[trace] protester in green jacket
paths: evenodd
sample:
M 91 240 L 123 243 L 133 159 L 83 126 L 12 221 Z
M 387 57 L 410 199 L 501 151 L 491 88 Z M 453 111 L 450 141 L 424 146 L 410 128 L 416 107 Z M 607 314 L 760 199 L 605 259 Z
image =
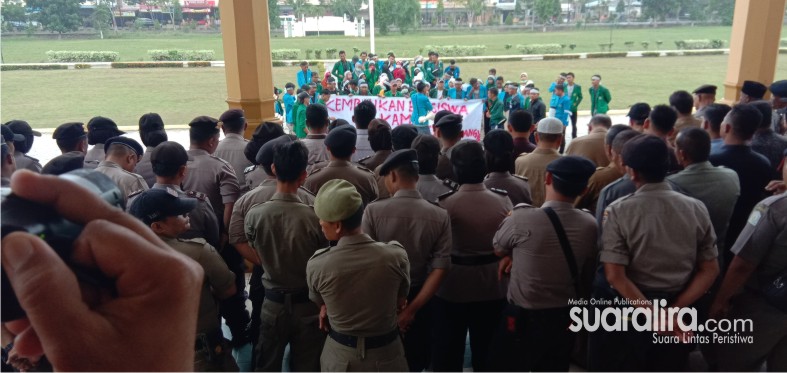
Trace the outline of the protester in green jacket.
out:
M 339 53 L 340 60 L 335 63 L 331 72 L 335 76 L 339 79 L 340 86 L 345 76 L 345 72 L 353 72 L 353 66 L 351 62 L 346 60 L 346 53 L 342 49 Z
M 571 116 L 572 134 L 572 138 L 577 138 L 577 130 L 578 108 L 583 99 L 582 89 L 581 85 L 574 83 L 575 77 L 574 72 L 568 72 L 567 75 L 566 94 L 570 97 L 572 103 L 571 108 Z
M 503 101 L 499 99 L 498 95 L 499 91 L 496 87 L 492 87 L 487 90 L 487 107 L 488 107 L 486 115 L 489 119 L 490 129 L 504 129 L 504 123 L 505 119 L 504 112 Z
M 306 130 L 306 109 L 310 102 L 310 95 L 306 92 L 302 92 L 297 95 L 297 100 L 293 107 L 293 115 L 294 125 L 293 129 L 296 136 L 300 139 L 307 137 Z
M 591 104 L 591 115 L 602 114 L 606 114 L 609 109 L 609 103 L 612 98 L 609 90 L 605 87 L 600 85 L 601 76 L 597 74 L 591 77 L 592 86 L 589 89 Z

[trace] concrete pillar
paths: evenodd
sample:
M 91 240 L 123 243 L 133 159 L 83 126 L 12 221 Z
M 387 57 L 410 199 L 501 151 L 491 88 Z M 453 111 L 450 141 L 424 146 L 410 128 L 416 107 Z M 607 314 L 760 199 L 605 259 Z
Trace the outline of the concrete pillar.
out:
M 249 138 L 258 125 L 264 120 L 275 120 L 275 116 L 269 23 L 267 2 L 258 0 L 222 0 L 219 4 L 221 15 L 221 23 L 228 97 L 227 102 L 230 108 L 243 109 L 249 125 L 245 135 Z
M 754 80 L 769 86 L 774 80 L 778 51 L 786 0 L 736 0 L 735 5 L 727 74 L 724 84 L 724 102 L 737 102 L 740 96 L 740 89 L 745 80 Z

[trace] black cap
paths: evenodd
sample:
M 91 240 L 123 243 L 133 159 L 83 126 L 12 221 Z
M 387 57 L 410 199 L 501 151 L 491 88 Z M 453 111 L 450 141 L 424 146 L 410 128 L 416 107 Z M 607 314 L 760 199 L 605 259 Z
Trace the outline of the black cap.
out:
M 272 122 L 262 122 L 255 130 L 252 136 L 252 140 L 264 141 L 268 141 L 271 139 L 284 135 L 284 131 L 282 125 Z
M 481 168 L 485 167 L 485 160 L 483 147 L 477 141 L 461 141 L 452 148 L 451 155 L 451 161 L 452 165 L 458 168 Z
M 119 130 L 115 122 L 109 118 L 98 116 L 90 119 L 87 125 L 88 139 L 88 144 L 93 145 L 106 142 L 110 138 L 119 136 L 125 134 L 125 132 Z
M 391 139 L 392 145 L 394 150 L 406 149 L 410 148 L 413 141 L 418 135 L 418 131 L 416 127 L 412 125 L 399 125 L 391 130 Z
M 180 167 L 186 164 L 188 160 L 188 155 L 184 147 L 179 143 L 171 141 L 165 141 L 156 146 L 151 152 L 150 157 L 150 161 L 154 168 L 158 165 L 162 165 Z
M 132 215 L 143 221 L 147 226 L 154 222 L 162 220 L 167 217 L 182 215 L 191 211 L 197 206 L 197 200 L 193 198 L 180 197 L 177 191 L 171 188 L 162 189 L 157 188 L 146 191 L 138 195 L 130 207 L 128 212 Z
M 25 136 L 33 136 L 40 137 L 41 133 L 32 129 L 28 122 L 21 120 L 12 120 L 6 123 L 5 123 L 15 134 L 19 134 Z
M 592 161 L 580 156 L 563 156 L 549 163 L 546 168 L 546 171 L 552 174 L 553 178 L 579 186 L 586 187 L 589 179 L 596 170 L 596 166 Z
M 650 135 L 641 135 L 632 139 L 626 143 L 622 151 L 622 157 L 624 165 L 636 170 L 658 171 L 667 169 L 669 161 L 669 150 L 665 141 L 657 137 Z
M 219 122 L 217 119 L 207 116 L 200 116 L 193 119 L 189 124 L 190 130 L 200 134 L 211 135 L 219 133 Z
M 651 111 L 650 105 L 646 103 L 636 103 L 631 106 L 627 115 L 630 119 L 639 121 L 643 121 L 648 118 Z
M 330 131 L 326 137 L 325 142 L 326 147 L 330 148 L 346 146 L 350 145 L 354 147 L 356 145 L 357 137 L 357 132 L 354 126 L 348 125 L 340 125 Z
M 79 122 L 71 122 L 62 124 L 56 128 L 53 134 L 53 139 L 58 140 L 65 140 L 74 139 L 86 136 L 86 133 L 84 128 L 84 124 Z
M 120 144 L 130 148 L 140 157 L 143 155 L 144 151 L 143 147 L 136 140 L 126 137 L 119 136 L 108 139 L 104 144 L 104 152 L 107 153 L 111 145 L 116 144 Z
M 390 154 L 387 158 L 381 165 L 379 172 L 380 176 L 385 176 L 389 174 L 392 169 L 406 163 L 412 163 L 417 170 L 418 162 L 417 152 L 413 149 L 402 149 L 394 152 Z
M 693 91 L 694 94 L 711 94 L 715 95 L 717 90 L 717 86 L 708 84 L 704 84 L 706 85 L 702 85 Z
M 787 80 L 781 80 L 775 82 L 771 84 L 769 88 L 771 92 L 774 96 L 782 97 L 783 98 L 787 97 Z
M 158 130 L 164 130 L 164 125 L 163 120 L 159 114 L 155 113 L 148 113 L 141 116 L 139 120 L 139 132 L 150 132 Z
M 483 142 L 484 148 L 489 152 L 495 155 L 500 156 L 513 153 L 514 147 L 513 138 L 508 131 L 500 129 L 496 129 L 491 131 L 484 137 Z
M 23 135 L 14 133 L 14 131 L 7 125 L 2 125 L 2 136 L 6 143 L 11 143 L 17 141 L 25 141 L 25 137 Z
M 767 91 L 768 89 L 764 84 L 754 81 L 745 80 L 742 86 L 741 92 L 756 100 L 762 99 Z
M 420 154 L 440 154 L 440 145 L 439 141 L 435 136 L 428 134 L 419 134 L 412 142 L 411 148 L 415 150 Z
M 463 119 L 461 115 L 453 114 L 448 114 L 439 119 L 439 121 L 434 124 L 434 128 L 455 128 L 461 130 L 462 126 L 462 121 Z
M 227 123 L 228 122 L 232 123 L 239 122 L 243 123 L 245 120 L 245 115 L 243 110 L 239 109 L 231 109 L 226 111 L 219 117 L 219 121 L 223 123 Z
M 54 158 L 42 168 L 42 174 L 59 175 L 75 170 L 83 168 L 84 162 L 85 154 L 81 152 L 68 152 Z
M 287 135 L 283 135 L 267 142 L 261 147 L 256 156 L 257 163 L 261 165 L 265 168 L 270 168 L 273 162 L 275 153 L 275 147 L 280 144 L 284 144 L 292 142 L 298 139 Z

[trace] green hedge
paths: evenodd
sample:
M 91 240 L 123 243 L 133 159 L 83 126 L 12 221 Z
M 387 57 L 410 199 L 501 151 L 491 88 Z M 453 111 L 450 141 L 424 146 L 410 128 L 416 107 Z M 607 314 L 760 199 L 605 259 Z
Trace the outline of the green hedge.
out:
M 118 52 L 106 51 L 50 51 L 45 52 L 50 62 L 115 62 L 118 58 Z
M 787 54 L 787 48 L 779 48 L 779 54 Z
M 4 64 L 0 66 L 0 71 L 30 70 L 64 70 L 69 69 L 67 65 L 46 64 L 44 65 L 22 65 Z
M 191 61 L 187 63 L 188 68 L 189 67 L 211 67 L 211 62 L 209 61 Z
M 678 49 L 686 49 L 690 50 L 703 49 L 719 49 L 725 46 L 726 41 L 717 39 L 688 39 L 682 40 L 675 41 L 675 44 Z
M 709 50 L 705 51 L 701 50 L 688 50 L 684 52 L 685 57 L 686 56 L 695 56 L 716 55 L 723 55 L 725 51 L 721 50 Z
M 560 54 L 563 50 L 561 44 L 554 43 L 552 44 L 539 44 L 517 45 L 516 48 L 523 54 Z
M 273 60 L 297 60 L 301 52 L 301 49 L 279 49 L 271 51 L 271 56 Z
M 661 52 L 642 52 L 642 57 L 659 57 L 661 54 Z
M 666 52 L 665 55 L 668 56 L 681 56 L 684 54 L 681 52 Z
M 543 56 L 544 61 L 545 60 L 556 60 L 575 59 L 579 59 L 581 55 L 577 54 L 548 54 Z
M 212 61 L 215 57 L 215 52 L 212 50 L 186 50 L 172 49 L 170 50 L 148 50 L 147 52 L 153 61 Z
M 625 57 L 627 56 L 627 52 L 601 52 L 597 53 L 587 53 L 587 57 L 588 59 L 595 58 L 602 58 L 621 57 Z
M 111 68 L 183 68 L 183 63 L 179 62 L 115 62 L 111 64 Z
M 780 46 L 784 47 L 787 46 L 787 38 L 784 38 L 780 39 Z
M 439 53 L 441 57 L 447 56 L 451 57 L 455 57 L 472 56 L 482 55 L 487 48 L 487 45 L 443 45 L 441 46 L 429 45 L 424 46 L 424 50 L 431 51 Z
M 273 60 L 272 63 L 272 67 L 281 67 L 288 66 L 286 65 L 288 64 L 283 61 L 277 60 Z
M 78 63 L 80 64 L 75 64 L 74 68 L 77 69 L 88 69 L 92 68 L 92 65 L 84 63 Z

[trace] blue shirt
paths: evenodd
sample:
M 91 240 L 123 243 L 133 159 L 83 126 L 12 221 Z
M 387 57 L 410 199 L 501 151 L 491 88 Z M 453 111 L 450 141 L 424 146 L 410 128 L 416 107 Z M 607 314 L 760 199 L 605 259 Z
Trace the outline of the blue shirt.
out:
M 717 138 L 719 139 L 712 139 L 711 142 L 711 149 L 710 154 L 713 154 L 718 152 L 724 143 L 722 138 Z
M 299 70 L 297 74 L 297 81 L 298 85 L 297 88 L 301 88 L 302 86 L 307 85 L 312 82 L 311 81 L 312 77 L 312 72 L 309 68 L 304 72 L 303 70 Z
M 288 94 L 290 93 L 285 93 L 283 97 L 283 102 L 285 107 L 286 115 L 286 122 L 288 123 L 292 123 L 292 112 L 293 106 L 296 100 L 295 96 Z
M 552 82 L 548 90 L 551 93 L 553 93 L 551 97 L 550 104 L 550 108 L 554 108 L 557 106 L 557 102 L 558 98 L 554 93 L 557 84 L 556 82 Z M 567 93 L 567 83 L 565 82 L 563 83 L 564 91 L 564 97 L 568 96 Z M 571 99 L 569 97 L 569 103 Z
M 421 116 L 425 116 L 426 115 L 433 110 L 432 104 L 427 96 L 421 93 L 417 93 L 411 96 L 412 107 L 411 123 L 417 126 L 424 126 L 424 124 L 419 123 L 418 120 Z
M 515 110 L 522 109 L 524 101 L 524 96 L 523 96 L 519 93 L 516 94 L 516 95 L 512 97 L 509 101 L 505 110 L 510 111 Z
M 564 95 L 560 97 L 553 95 L 553 100 L 554 98 L 556 102 L 555 107 L 555 118 L 560 120 L 564 126 L 568 126 L 569 122 L 568 121 L 571 114 L 571 99 Z
M 453 75 L 452 75 L 455 79 L 460 77 L 460 69 L 458 66 L 454 65 L 454 70 Z M 450 71 L 451 67 L 450 66 L 445 69 L 444 74 L 450 74 Z

